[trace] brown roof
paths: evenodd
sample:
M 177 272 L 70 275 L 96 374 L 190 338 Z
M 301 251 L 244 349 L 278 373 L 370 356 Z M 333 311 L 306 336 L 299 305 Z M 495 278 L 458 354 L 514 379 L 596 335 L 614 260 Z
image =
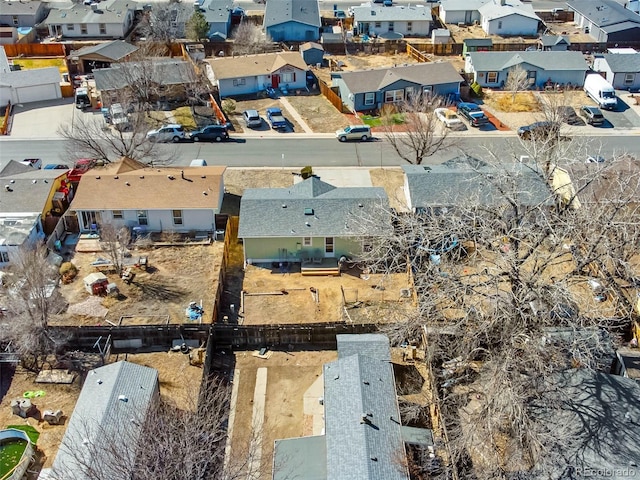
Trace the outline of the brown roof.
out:
M 306 71 L 308 67 L 302 57 L 300 52 L 295 51 L 291 52 L 273 53 L 233 57 L 220 58 L 208 60 L 212 69 L 216 79 L 227 79 L 270 74 L 287 65 Z
M 220 209 L 219 201 L 222 185 L 222 177 L 226 168 L 222 166 L 186 167 L 149 167 L 130 159 L 124 159 L 100 169 L 95 169 L 82 176 L 78 188 L 71 206 L 71 210 L 121 210 L 140 209 L 151 210 L 174 209 Z

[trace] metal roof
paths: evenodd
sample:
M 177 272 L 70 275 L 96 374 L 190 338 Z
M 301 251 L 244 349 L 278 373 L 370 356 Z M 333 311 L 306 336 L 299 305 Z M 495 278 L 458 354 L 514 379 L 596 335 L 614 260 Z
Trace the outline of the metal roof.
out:
M 352 7 L 354 19 L 358 22 L 387 21 L 432 21 L 432 16 L 431 9 L 429 4 L 423 5 L 402 5 L 387 7 L 380 5 L 371 4 L 354 7 Z
M 501 71 L 522 64 L 527 64 L 544 70 L 555 71 L 569 70 L 582 71 L 588 71 L 588 66 L 581 52 L 573 51 L 521 51 L 519 52 L 470 52 L 469 54 L 473 68 L 476 72 L 493 71 Z
M 342 237 L 370 235 L 383 235 L 389 232 L 391 227 L 388 211 L 388 199 L 383 187 L 335 187 L 314 176 L 287 188 L 258 188 L 245 190 L 241 199 L 238 237 L 243 238 L 282 237 L 315 237 L 327 236 Z M 359 227 L 358 217 L 378 218 L 377 225 L 364 231 Z
M 435 62 L 403 66 L 348 72 L 339 72 L 340 76 L 351 93 L 355 94 L 379 91 L 401 80 L 413 83 L 420 86 L 425 85 L 434 85 L 452 83 L 460 83 L 464 81 L 450 62 Z
M 120 361 L 89 371 L 53 464 L 54 479 L 63 480 L 84 480 L 86 477 L 77 457 L 90 464 L 105 459 L 83 458 L 87 453 L 83 454 L 82 446 L 86 441 L 97 445 L 103 440 L 111 441 L 119 436 L 119 432 L 124 427 L 132 430 L 124 436 L 127 440 L 139 433 L 141 422 L 131 421 L 137 419 L 142 420 L 158 395 L 158 370 L 124 361 Z M 109 447 L 120 450 L 120 454 L 129 458 L 132 464 L 135 459 L 135 446 L 124 442 Z M 97 467 L 106 473 L 104 478 L 108 478 L 109 466 L 103 463 Z M 110 478 L 121 478 L 122 472 L 114 473 Z
M 513 199 L 521 205 L 535 205 L 548 204 L 552 202 L 552 195 L 550 189 L 540 175 L 528 168 L 521 165 L 516 165 L 499 169 L 488 166 L 480 167 L 476 169 L 467 166 L 453 167 L 438 165 L 427 167 L 416 165 L 404 165 L 403 168 L 409 189 L 410 203 L 413 208 L 444 207 L 449 207 L 470 202 L 476 205 L 498 205 L 506 202 L 505 196 L 499 189 L 504 189 L 507 194 L 517 196 Z
M 619 24 L 625 24 L 623 29 L 632 28 L 638 26 L 632 24 L 640 24 L 640 16 L 617 2 L 612 0 L 568 0 L 566 3 L 569 8 L 579 13 L 597 26 L 601 28 L 606 32 L 617 31 L 621 28 L 610 29 L 610 27 Z
M 321 23 L 318 0 L 279 0 L 275 1 L 267 2 L 264 17 L 264 28 L 282 24 L 290 21 L 310 25 L 316 27 L 320 27 Z
M 617 73 L 640 73 L 640 53 L 628 54 L 612 54 L 609 53 L 600 55 L 607 63 L 612 72 Z

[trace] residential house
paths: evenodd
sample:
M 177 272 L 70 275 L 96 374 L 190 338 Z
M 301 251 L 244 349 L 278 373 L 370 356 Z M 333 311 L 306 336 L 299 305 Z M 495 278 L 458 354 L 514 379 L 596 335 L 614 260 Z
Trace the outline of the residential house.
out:
M 571 43 L 568 36 L 560 35 L 543 35 L 538 41 L 539 50 L 548 51 L 566 51 L 570 47 Z
M 77 213 L 80 231 L 87 232 L 94 230 L 102 221 L 150 232 L 170 231 L 181 233 L 193 231 L 209 233 L 215 231 L 216 217 L 220 213 L 224 192 L 223 174 L 226 167 L 213 166 L 195 167 L 151 167 L 130 159 L 124 158 L 118 162 L 110 164 L 103 169 L 82 176 L 70 210 Z
M 522 51 L 520 52 L 477 52 L 468 54 L 465 59 L 465 73 L 473 75 L 473 80 L 483 87 L 503 87 L 512 68 L 519 66 L 528 72 L 529 82 L 532 88 L 542 88 L 546 85 L 555 84 L 569 84 L 580 87 L 583 85 L 588 66 L 581 52 L 573 51 Z
M 14 44 L 18 42 L 19 38 L 20 38 L 16 27 L 4 26 L 0 26 L 0 45 Z
M 536 36 L 541 20 L 535 13 L 531 5 L 522 3 L 518 0 L 490 0 L 479 8 L 479 12 L 481 17 L 481 25 L 484 31 L 489 35 L 512 36 Z
M 304 263 L 311 259 L 321 262 L 323 258 L 357 257 L 369 237 L 387 236 L 392 228 L 387 214 L 388 200 L 383 188 L 375 187 L 335 187 L 313 176 L 287 188 L 258 188 L 245 190 L 241 199 L 238 237 L 243 240 L 245 264 L 280 262 Z M 364 218 L 373 218 L 377 221 L 368 223 L 371 227 L 365 230 L 361 226 Z
M 11 70 L 4 48 L 0 45 L 0 105 L 7 105 L 10 101 L 12 104 L 23 103 L 29 103 L 46 100 L 58 99 L 62 97 L 60 84 L 62 80 L 58 67 L 49 67 L 25 70 Z
M 499 169 L 474 159 L 462 157 L 440 165 L 429 166 L 415 165 L 403 165 L 404 179 L 404 192 L 407 206 L 413 213 L 433 212 L 438 213 L 444 210 L 454 208 L 458 205 L 467 204 L 493 206 L 504 204 L 506 200 L 501 190 L 516 190 L 512 195 L 523 206 L 549 205 L 554 203 L 551 191 L 541 176 L 530 168 L 521 164 Z
M 109 465 L 107 452 L 115 448 L 114 456 L 120 459 L 127 459 L 132 467 L 136 460 L 137 443 L 149 411 L 159 399 L 159 384 L 158 373 L 156 369 L 124 361 L 118 361 L 89 371 L 71 416 L 48 478 L 59 480 L 87 478 L 86 467 L 90 465 L 98 470 L 108 478 L 122 478 L 125 474 L 122 470 L 123 464 Z M 106 455 L 93 456 L 104 442 Z M 121 438 L 122 442 L 115 442 L 115 438 Z M 92 448 L 82 448 L 89 444 Z
M 472 39 L 463 39 L 463 47 L 462 56 L 465 57 L 469 53 L 473 52 L 492 51 L 493 49 L 493 42 L 491 38 L 476 38 Z
M 296 478 L 330 480 L 406 480 L 410 478 L 407 459 L 408 444 L 424 448 L 433 447 L 433 436 L 430 430 L 402 426 L 398 404 L 394 373 L 388 338 L 379 334 L 364 334 L 360 335 L 337 335 L 338 360 L 323 365 L 323 378 L 324 434 L 275 441 L 273 480 Z
M 115 40 L 107 42 L 86 46 L 71 52 L 68 58 L 74 63 L 78 65 L 78 71 L 82 73 L 89 73 L 98 68 L 108 68 L 113 63 L 124 61 L 131 55 L 136 52 L 139 48 L 123 40 Z
M 597 42 L 637 42 L 640 37 L 640 15 L 627 8 L 614 0 L 568 0 L 566 4 L 569 10 L 574 13 L 574 23 Z
M 301 89 L 306 87 L 306 74 L 307 66 L 300 52 L 281 52 L 237 57 L 227 57 L 208 60 L 209 67 L 207 73 L 213 85 L 218 87 L 220 97 L 228 97 L 236 95 L 251 94 L 262 91 L 267 87 L 278 88 L 285 85 L 289 90 Z
M 0 25 L 4 25 L 19 28 L 33 27 L 41 22 L 46 17 L 46 12 L 45 3 L 37 0 L 32 0 L 24 2 L 20 1 L 6 0 L 1 2 L 0 15 Z
M 470 25 L 475 23 L 480 25 L 481 16 L 478 9 L 489 0 L 442 0 L 439 7 L 439 16 L 443 23 L 448 24 L 459 24 Z
M 31 245 L 44 238 L 46 232 L 51 232 L 68 206 L 70 201 L 73 197 L 73 191 L 67 177 L 67 170 L 40 170 L 11 160 L 0 170 L 0 182 L 2 186 L 2 192 L 0 196 L 0 267 L 10 263 L 12 254 L 23 245 Z
M 593 70 L 602 74 L 606 79 L 614 88 L 624 90 L 636 90 L 640 89 L 640 53 L 623 54 L 617 53 L 607 53 L 605 54 L 597 54 L 594 59 Z
M 195 0 L 199 5 L 199 9 L 204 15 L 209 25 L 209 31 L 206 37 L 213 41 L 224 41 L 228 38 L 230 31 L 232 19 L 233 4 L 233 0 Z
M 317 43 L 313 42 L 306 42 L 300 45 L 299 50 L 301 54 L 303 59 L 307 65 L 322 65 L 324 56 L 324 50 L 323 46 Z
M 131 95 L 136 98 L 143 94 L 148 95 L 148 100 L 161 102 L 170 101 L 183 101 L 187 99 L 190 93 L 198 83 L 198 78 L 190 61 L 165 57 L 152 58 L 139 62 L 125 62 L 112 64 L 110 68 L 98 69 L 93 71 L 96 88 L 100 93 L 103 104 L 107 106 Z M 139 91 L 140 85 L 144 85 L 145 91 Z
M 279 1 L 267 2 L 265 10 L 263 27 L 266 33 L 275 41 L 289 41 L 294 42 L 315 41 L 320 38 L 321 21 L 318 0 L 277 0 Z
M 449 62 L 435 62 L 360 71 L 344 72 L 336 72 L 332 74 L 332 86 L 337 87 L 343 103 L 354 112 L 380 110 L 385 104 L 403 102 L 413 95 L 429 92 L 435 95 L 445 96 L 458 96 L 460 92 L 460 85 L 463 81 L 462 77 Z
M 51 36 L 77 39 L 88 38 L 101 38 L 105 39 L 124 38 L 130 31 L 133 25 L 136 3 L 129 0 L 106 0 L 99 3 L 74 3 L 70 7 L 52 8 L 45 21 Z
M 421 5 L 401 5 L 388 7 L 371 3 L 352 8 L 353 14 L 353 25 L 358 34 L 383 36 L 388 33 L 400 34 L 404 36 L 414 37 L 425 37 L 430 35 L 432 20 L 432 14 L 429 4 Z

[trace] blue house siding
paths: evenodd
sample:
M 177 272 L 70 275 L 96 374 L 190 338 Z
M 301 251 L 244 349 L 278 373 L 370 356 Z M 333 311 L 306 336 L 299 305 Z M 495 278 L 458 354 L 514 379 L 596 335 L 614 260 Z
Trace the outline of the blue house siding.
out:
M 210 40 L 214 36 L 219 38 L 221 36 L 215 34 L 223 34 L 225 40 L 228 36 L 231 24 L 231 18 L 229 15 L 228 21 L 224 22 L 217 22 L 209 23 L 209 30 L 207 36 Z
M 317 41 L 320 37 L 320 28 L 314 26 L 293 21 L 289 21 L 283 23 L 267 27 L 267 34 L 275 41 Z
M 550 81 L 551 83 L 564 85 L 569 83 L 575 86 L 583 87 L 586 71 L 566 71 L 562 70 L 558 71 L 551 71 L 529 66 L 522 66 L 528 71 L 536 70 L 536 81 L 531 87 L 544 88 L 546 83 Z M 507 80 L 508 74 L 508 70 L 503 71 L 499 71 L 495 82 L 488 82 L 489 72 L 475 72 L 475 80 L 483 87 L 494 87 L 499 88 L 503 87 Z

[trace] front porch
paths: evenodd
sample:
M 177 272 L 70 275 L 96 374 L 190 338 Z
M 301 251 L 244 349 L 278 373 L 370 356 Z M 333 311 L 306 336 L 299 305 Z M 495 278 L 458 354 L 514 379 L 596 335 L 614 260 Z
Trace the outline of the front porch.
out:
M 301 274 L 304 276 L 311 276 L 315 275 L 320 276 L 340 276 L 340 269 L 337 258 L 318 258 L 320 259 L 315 259 L 305 262 L 304 260 L 301 264 Z

